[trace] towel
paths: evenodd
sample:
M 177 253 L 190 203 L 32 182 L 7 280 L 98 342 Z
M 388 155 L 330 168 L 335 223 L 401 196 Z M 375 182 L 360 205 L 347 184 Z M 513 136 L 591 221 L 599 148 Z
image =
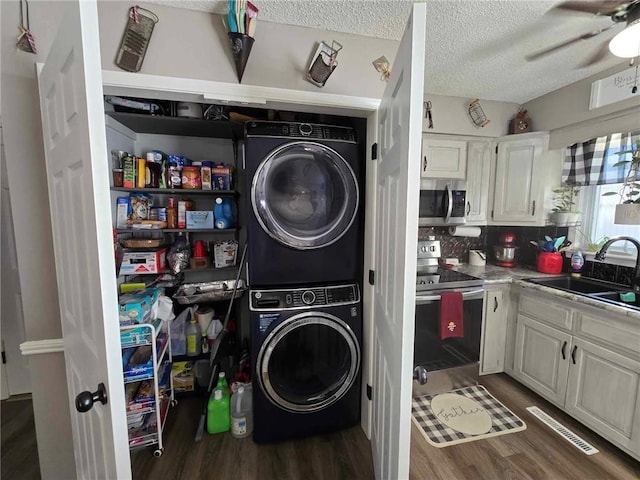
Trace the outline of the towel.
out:
M 463 310 L 463 296 L 461 292 L 446 292 L 441 294 L 440 309 L 440 338 L 443 340 L 447 338 L 460 337 L 464 337 Z

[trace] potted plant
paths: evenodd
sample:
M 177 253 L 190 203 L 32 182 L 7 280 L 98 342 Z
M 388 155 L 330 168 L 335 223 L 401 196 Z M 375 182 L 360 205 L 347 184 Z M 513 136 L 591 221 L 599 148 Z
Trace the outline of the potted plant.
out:
M 550 220 L 556 225 L 561 226 L 577 225 L 581 213 L 574 211 L 574 207 L 576 202 L 576 198 L 579 192 L 579 186 L 571 185 L 565 185 L 553 190 L 555 195 L 554 206 Z
M 603 194 L 604 196 L 619 195 L 620 201 L 616 207 L 614 224 L 627 224 L 640 225 L 640 139 L 637 139 L 635 144 L 628 150 L 621 151 L 616 154 L 620 155 L 631 154 L 630 160 L 622 160 L 613 165 L 616 167 L 621 167 L 625 169 L 624 180 L 619 192 L 608 192 Z
M 599 239 L 592 239 L 589 235 L 582 231 L 583 230 L 578 229 L 577 231 L 583 239 L 585 243 L 583 244 L 584 251 L 590 253 L 594 253 L 600 250 L 605 243 L 609 240 L 609 236 L 604 236 Z

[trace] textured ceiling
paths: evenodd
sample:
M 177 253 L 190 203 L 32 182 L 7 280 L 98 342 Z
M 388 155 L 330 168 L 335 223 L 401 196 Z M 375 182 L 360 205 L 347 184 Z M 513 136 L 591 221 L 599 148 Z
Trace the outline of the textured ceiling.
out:
M 427 93 L 522 103 L 624 62 L 609 53 L 605 60 L 587 68 L 581 68 L 580 64 L 621 29 L 621 25 L 594 38 L 584 40 L 532 62 L 527 62 L 524 56 L 568 39 L 610 24 L 611 20 L 577 13 L 544 15 L 558 0 L 428 0 L 425 87 Z M 259 20 L 396 40 L 400 40 L 413 0 L 253 0 L 260 10 Z M 227 11 L 228 2 L 220 0 L 196 1 L 147 0 L 148 2 L 221 14 Z

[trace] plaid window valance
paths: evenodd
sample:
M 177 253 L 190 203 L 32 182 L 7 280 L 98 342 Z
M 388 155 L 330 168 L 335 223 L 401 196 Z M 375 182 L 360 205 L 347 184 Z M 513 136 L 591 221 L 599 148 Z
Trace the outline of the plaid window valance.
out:
M 624 182 L 625 169 L 621 167 L 613 167 L 613 165 L 622 160 L 627 160 L 631 159 L 631 154 L 617 155 L 618 151 L 630 150 L 640 136 L 640 131 L 635 132 L 617 133 L 606 136 L 594 138 L 585 142 L 573 144 L 566 149 L 562 177 L 563 183 L 570 185 L 599 185 Z

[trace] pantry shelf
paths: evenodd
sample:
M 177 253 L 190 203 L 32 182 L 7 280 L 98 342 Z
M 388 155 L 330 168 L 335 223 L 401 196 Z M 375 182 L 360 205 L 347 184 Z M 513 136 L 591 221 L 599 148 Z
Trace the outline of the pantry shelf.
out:
M 126 192 L 131 193 L 146 193 L 165 194 L 184 195 L 188 196 L 193 195 L 206 195 L 210 196 L 214 195 L 229 196 L 237 195 L 237 190 L 209 190 L 187 189 L 154 188 L 139 188 L 117 187 L 111 187 L 112 191 Z
M 117 228 L 116 231 L 118 234 L 123 233 L 152 232 L 177 233 L 183 232 L 202 233 L 224 234 L 228 234 L 237 232 L 239 228 L 221 229 L 173 229 L 131 228 Z
M 132 113 L 118 112 L 106 112 L 107 115 L 137 133 L 158 134 L 192 137 L 208 137 L 228 139 L 238 139 L 243 137 L 244 133 L 244 124 L 231 122 L 178 117 L 155 116 Z

